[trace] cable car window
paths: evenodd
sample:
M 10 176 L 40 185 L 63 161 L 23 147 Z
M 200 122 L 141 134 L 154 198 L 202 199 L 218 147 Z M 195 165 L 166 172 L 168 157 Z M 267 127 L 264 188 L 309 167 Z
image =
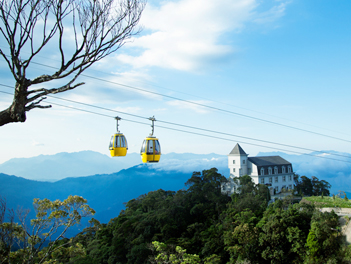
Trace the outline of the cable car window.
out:
M 144 140 L 141 148 L 141 153 L 144 153 L 145 152 L 145 148 L 146 140 Z
M 147 154 L 153 154 L 154 146 L 153 142 L 155 141 L 153 140 L 149 140 L 148 143 L 147 150 Z
M 121 147 L 124 147 L 122 148 L 126 147 L 126 143 L 125 138 L 124 136 L 121 136 Z
M 115 147 L 120 147 L 120 137 L 118 136 L 116 136 L 115 141 Z
M 155 154 L 159 154 L 161 152 L 160 147 L 160 145 L 157 139 L 155 142 Z
M 114 136 L 112 136 L 110 141 L 109 148 L 112 148 L 113 146 L 113 142 Z

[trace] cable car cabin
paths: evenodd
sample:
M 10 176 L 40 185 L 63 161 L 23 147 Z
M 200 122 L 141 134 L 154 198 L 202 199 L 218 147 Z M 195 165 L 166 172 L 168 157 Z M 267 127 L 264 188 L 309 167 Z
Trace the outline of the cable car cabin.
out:
M 112 157 L 125 156 L 126 156 L 128 147 L 127 145 L 127 141 L 125 137 L 122 133 L 117 133 L 113 135 L 112 135 L 109 147 L 110 153 Z
M 142 161 L 143 163 L 150 162 L 159 162 L 161 155 L 161 151 L 159 142 L 157 138 L 153 137 L 147 137 L 144 141 L 141 148 L 141 155 Z

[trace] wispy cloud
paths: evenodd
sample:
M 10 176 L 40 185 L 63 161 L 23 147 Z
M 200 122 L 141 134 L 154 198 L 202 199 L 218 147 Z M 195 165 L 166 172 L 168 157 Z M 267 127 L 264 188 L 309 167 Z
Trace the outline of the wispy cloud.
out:
M 181 109 L 188 109 L 201 114 L 205 114 L 209 112 L 205 107 L 204 107 L 200 105 L 205 105 L 209 102 L 200 100 L 201 101 L 190 101 L 188 102 L 175 100 L 173 101 L 168 101 L 167 104 Z
M 32 146 L 37 147 L 45 146 L 46 145 L 35 140 L 32 140 Z
M 235 48 L 232 43 L 223 41 L 226 33 L 232 32 L 237 33 L 241 32 L 246 25 L 251 22 L 258 23 L 262 23 L 274 21 L 284 15 L 286 5 L 286 1 L 273 2 L 267 11 L 255 11 L 259 5 L 259 1 L 255 0 L 220 0 L 216 1 L 210 0 L 181 0 L 179 1 L 166 1 L 158 7 L 147 5 L 142 17 L 142 23 L 147 33 L 140 37 L 136 38 L 128 46 L 140 54 L 138 55 L 123 54 L 116 57 L 119 61 L 130 64 L 137 68 L 148 66 L 155 66 L 187 71 L 191 71 L 196 70 L 207 64 L 223 59 L 235 52 Z

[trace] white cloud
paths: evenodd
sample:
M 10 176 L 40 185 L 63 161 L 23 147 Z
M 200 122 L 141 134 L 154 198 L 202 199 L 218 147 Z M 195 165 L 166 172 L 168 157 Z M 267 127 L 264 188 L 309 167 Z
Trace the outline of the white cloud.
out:
M 253 22 L 262 23 L 266 21 L 272 21 L 284 15 L 286 2 L 281 2 L 277 3 L 267 11 L 255 12 L 255 10 L 258 6 L 258 0 L 182 0 L 178 1 L 166 1 L 159 7 L 148 5 L 143 14 L 141 23 L 144 27 L 147 33 L 140 37 L 135 39 L 128 46 L 142 51 L 140 55 L 136 56 L 124 54 L 118 55 L 117 59 L 124 63 L 130 64 L 137 68 L 148 66 L 155 66 L 180 70 L 191 71 L 199 69 L 203 64 L 210 63 L 214 61 L 224 59 L 234 52 L 235 49 L 232 44 L 221 41 L 225 33 L 234 32 L 241 32 L 247 23 Z
M 162 160 L 162 162 L 154 164 L 151 166 L 158 170 L 171 170 L 183 172 L 188 173 L 186 172 L 201 171 L 205 169 L 209 169 L 214 167 L 218 169 L 220 174 L 226 175 L 228 170 L 227 167 L 227 157 L 219 157 L 221 158 L 203 159 L 198 159 L 182 160 L 176 159 Z
M 35 141 L 37 140 L 32 140 L 32 146 L 36 147 L 40 146 L 38 147 L 42 146 L 45 146 L 45 144 Z
M 187 102 L 183 101 L 175 100 L 173 101 L 168 101 L 167 103 L 168 105 L 177 107 L 181 109 L 188 109 L 201 114 L 205 114 L 208 113 L 208 110 L 204 107 L 200 105 L 205 105 L 209 103 L 206 101 L 191 101 Z

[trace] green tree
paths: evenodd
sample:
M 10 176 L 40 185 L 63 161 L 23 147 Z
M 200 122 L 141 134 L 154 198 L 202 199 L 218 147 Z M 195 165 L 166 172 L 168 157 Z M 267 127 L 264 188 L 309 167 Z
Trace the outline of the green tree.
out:
M 34 199 L 33 206 L 37 217 L 30 221 L 31 227 L 27 227 L 26 216 L 27 218 L 28 210 L 23 214 L 19 214 L 20 223 L 8 222 L 1 223 L 1 229 L 2 236 L 13 237 L 18 241 L 21 248 L 16 251 L 6 251 L 6 255 L 2 258 L 7 260 L 2 263 L 18 263 L 18 261 L 28 263 L 42 263 L 56 250 L 60 248 L 55 245 L 62 239 L 69 228 L 80 223 L 82 218 L 93 215 L 95 211 L 87 205 L 87 200 L 79 196 L 70 196 L 63 201 L 58 200 L 52 201 L 45 199 Z M 45 254 L 39 254 L 46 242 L 51 242 L 44 252 Z
M 262 230 L 260 233 L 259 238 L 262 258 L 271 263 L 302 263 L 305 253 L 305 242 L 307 237 L 312 216 L 315 207 L 308 205 L 300 205 L 298 204 L 290 205 L 287 209 L 284 202 L 279 199 L 266 210 L 263 217 L 258 224 L 257 227 Z
M 326 263 L 328 259 L 338 256 L 339 251 L 341 247 L 339 235 L 340 225 L 338 219 L 338 217 L 333 210 L 331 213 L 327 212 L 321 213 L 323 212 L 316 211 L 312 217 L 311 226 L 307 239 L 306 246 L 308 249 L 308 258 L 311 262 L 318 263 Z
M 173 247 L 157 241 L 152 241 L 152 247 L 156 252 L 156 256 L 150 258 L 151 263 L 177 264 L 198 264 L 202 263 L 207 264 L 214 264 L 221 263 L 218 256 L 214 254 L 207 258 L 203 260 L 200 259 L 199 255 L 193 254 L 188 254 L 185 249 L 184 249 L 179 246 Z
M 229 252 L 231 261 L 234 262 L 238 260 L 247 260 L 255 263 L 263 260 L 259 252 L 259 248 L 258 239 L 260 230 L 256 226 L 262 217 L 267 207 L 270 197 L 268 187 L 260 184 L 255 184 L 250 176 L 245 175 L 234 179 L 239 187 L 239 192 L 232 194 L 230 203 L 228 203 L 228 209 L 222 214 L 225 214 L 224 231 L 224 239 L 226 250 Z
M 305 176 L 300 176 L 296 174 L 294 175 L 295 185 L 295 193 L 302 195 L 311 196 L 319 196 L 323 194 L 324 195 L 328 196 L 330 195 L 330 191 L 328 190 L 332 187 L 331 186 L 328 182 L 324 180 L 320 180 L 316 177 L 312 175 L 311 179 Z

